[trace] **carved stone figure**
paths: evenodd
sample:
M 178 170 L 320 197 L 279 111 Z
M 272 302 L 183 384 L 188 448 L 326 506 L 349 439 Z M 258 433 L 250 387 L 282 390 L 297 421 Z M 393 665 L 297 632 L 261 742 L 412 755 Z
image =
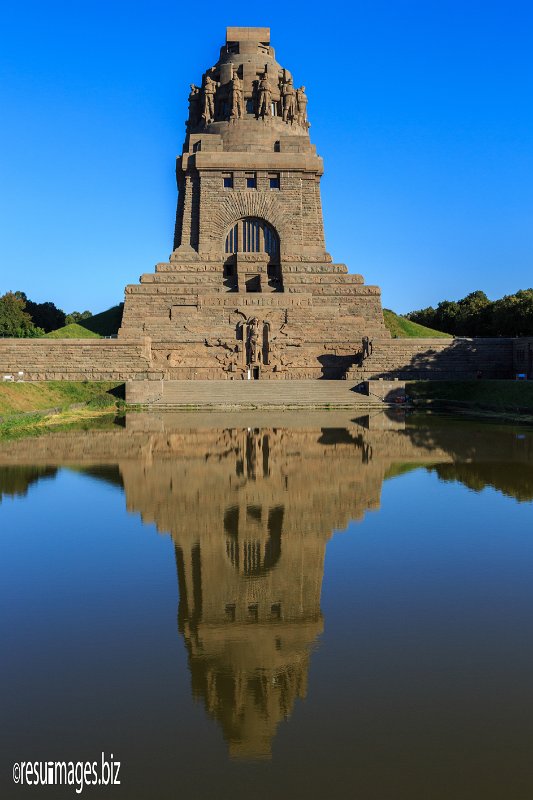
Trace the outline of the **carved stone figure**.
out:
M 234 73 L 231 82 L 231 109 L 230 118 L 233 119 L 242 118 L 244 115 L 243 90 L 242 83 L 236 71 Z
M 194 128 L 199 124 L 201 116 L 201 88 L 193 84 L 189 84 L 191 89 L 188 100 L 189 104 L 189 117 L 188 121 L 189 127 Z
M 219 84 L 206 74 L 204 86 L 204 107 L 203 118 L 206 125 L 215 120 L 215 95 Z
M 305 93 L 305 86 L 302 86 L 296 90 L 297 122 L 303 127 L 305 127 L 307 120 L 307 113 L 306 111 L 308 99 Z
M 282 85 L 281 89 L 282 103 L 282 117 L 285 122 L 292 122 L 296 115 L 296 99 L 294 87 L 292 83 L 292 78 L 289 77 Z
M 258 84 L 257 93 L 258 100 L 257 107 L 257 118 L 267 116 L 271 116 L 272 112 L 272 93 L 266 70 L 261 77 Z
M 260 362 L 260 350 L 261 346 L 260 339 L 260 323 L 257 318 L 253 318 L 248 324 L 248 340 L 249 364 L 256 364 Z

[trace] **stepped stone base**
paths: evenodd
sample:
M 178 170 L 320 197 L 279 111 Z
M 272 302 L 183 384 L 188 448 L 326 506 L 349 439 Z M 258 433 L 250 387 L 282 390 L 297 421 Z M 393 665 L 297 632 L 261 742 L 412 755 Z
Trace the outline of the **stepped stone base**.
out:
M 132 341 L 143 335 L 151 340 L 153 369 L 169 380 L 200 380 L 247 379 L 249 373 L 264 380 L 309 379 L 321 378 L 342 379 L 349 368 L 357 364 L 361 356 L 363 336 L 382 339 L 391 338 L 383 322 L 379 287 L 365 285 L 361 275 L 348 275 L 346 265 L 324 262 L 282 262 L 276 271 L 283 279 L 269 280 L 267 261 L 258 253 L 238 253 L 230 257 L 225 265 L 220 260 L 189 262 L 176 250 L 169 263 L 156 265 L 155 273 L 141 276 L 141 284 L 126 287 L 124 313 L 118 341 Z M 256 291 L 248 291 L 249 275 L 257 279 Z M 231 278 L 224 277 L 230 268 Z

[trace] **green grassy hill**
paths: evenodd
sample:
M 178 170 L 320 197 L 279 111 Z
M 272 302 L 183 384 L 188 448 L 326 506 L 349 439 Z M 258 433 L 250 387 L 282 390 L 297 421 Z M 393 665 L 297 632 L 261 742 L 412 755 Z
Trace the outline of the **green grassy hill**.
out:
M 83 338 L 101 338 L 99 334 L 95 333 L 76 323 L 72 323 L 60 328 L 45 334 L 43 338 L 52 338 L 56 339 L 72 338 L 76 339 Z
M 402 316 L 396 314 L 392 311 L 388 309 L 384 309 L 384 320 L 386 326 L 394 338 L 452 338 L 449 334 L 434 330 L 413 322 Z
M 59 339 L 70 338 L 98 338 L 116 335 L 121 324 L 123 311 L 123 304 L 121 303 L 89 318 L 75 323 L 68 324 L 45 335 L 45 338 L 55 338 Z

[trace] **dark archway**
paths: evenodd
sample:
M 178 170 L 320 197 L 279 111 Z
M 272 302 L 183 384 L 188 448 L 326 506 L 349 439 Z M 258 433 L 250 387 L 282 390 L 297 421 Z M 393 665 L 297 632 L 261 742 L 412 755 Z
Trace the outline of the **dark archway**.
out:
M 273 226 L 261 218 L 247 217 L 237 221 L 232 225 L 225 238 L 225 252 L 227 256 L 238 252 L 253 253 L 266 253 L 270 256 L 270 264 L 279 264 L 280 256 L 280 244 L 279 237 Z

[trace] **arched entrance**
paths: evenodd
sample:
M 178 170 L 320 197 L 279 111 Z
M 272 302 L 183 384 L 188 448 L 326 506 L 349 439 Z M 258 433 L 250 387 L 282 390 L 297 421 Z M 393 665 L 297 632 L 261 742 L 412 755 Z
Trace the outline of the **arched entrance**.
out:
M 234 222 L 226 234 L 224 243 L 226 284 L 229 289 L 251 292 L 270 291 L 283 291 L 280 264 L 280 242 L 278 234 L 274 227 L 265 220 L 257 217 L 245 217 Z M 263 266 L 256 270 L 245 268 L 244 273 L 239 267 L 239 257 L 242 253 L 244 263 L 254 265 L 253 255 L 257 254 L 257 263 Z M 240 276 L 237 272 L 243 272 Z
M 245 217 L 234 223 L 227 234 L 225 242 L 225 251 L 227 255 L 239 252 L 250 253 L 268 253 L 270 263 L 279 263 L 279 236 L 273 227 L 263 219 L 252 217 Z

